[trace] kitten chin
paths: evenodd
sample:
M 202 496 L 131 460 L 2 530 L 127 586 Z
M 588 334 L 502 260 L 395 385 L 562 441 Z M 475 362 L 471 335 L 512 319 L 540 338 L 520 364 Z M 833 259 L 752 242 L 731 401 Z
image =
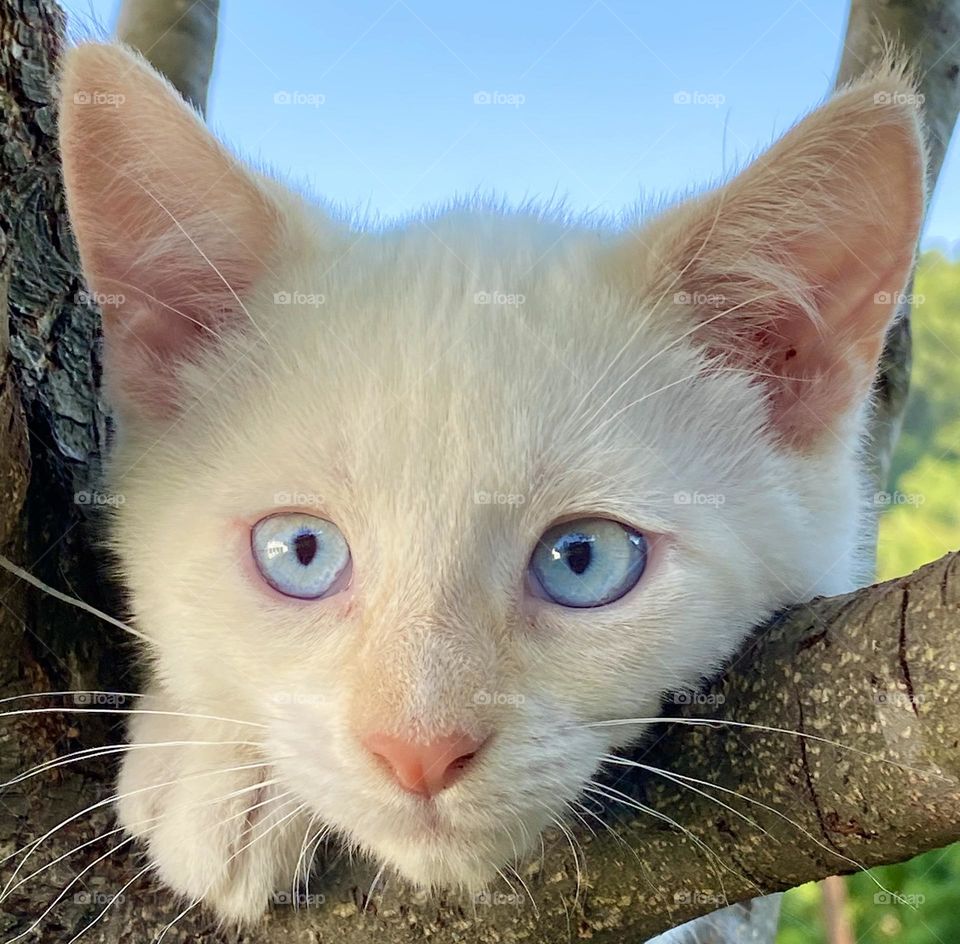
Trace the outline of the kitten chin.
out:
M 278 758 L 274 763 L 278 777 L 306 803 L 320 821 L 333 827 L 345 841 L 417 888 L 480 892 L 501 877 L 498 870 L 516 864 L 540 846 L 539 836 L 546 827 L 566 828 L 574 804 L 589 784 L 605 752 L 634 741 L 644 733 L 643 725 L 623 725 L 612 740 L 611 729 L 579 725 L 556 706 L 531 701 L 524 705 L 524 717 L 500 729 L 466 777 L 430 799 L 399 789 L 351 743 L 329 737 L 322 746 L 313 735 L 315 720 L 307 710 L 294 724 L 275 719 L 268 739 Z

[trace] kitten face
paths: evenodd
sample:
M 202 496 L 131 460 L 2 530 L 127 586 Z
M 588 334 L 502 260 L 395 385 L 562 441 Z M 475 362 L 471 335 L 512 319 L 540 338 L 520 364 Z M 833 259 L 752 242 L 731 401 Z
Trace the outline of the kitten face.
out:
M 168 433 L 128 434 L 113 462 L 115 488 L 126 497 L 117 532 L 138 618 L 156 641 L 157 673 L 187 703 L 266 723 L 265 746 L 287 782 L 322 816 L 417 880 L 449 883 L 488 879 L 524 834 L 534 835 L 576 797 L 604 751 L 639 734 L 639 727 L 583 728 L 588 721 L 654 716 L 663 690 L 683 688 L 717 666 L 747 629 L 781 600 L 808 596 L 849 571 L 848 535 L 826 542 L 810 514 L 817 497 L 764 433 L 761 397 L 740 374 L 721 374 L 699 383 L 670 384 L 697 371 L 696 355 L 663 326 L 683 323 L 672 312 L 650 323 L 613 367 L 608 326 L 644 318 L 588 274 L 596 245 L 583 234 L 572 234 L 569 257 L 547 264 L 535 279 L 504 271 L 504 262 L 530 248 L 506 243 L 509 230 L 529 230 L 518 239 L 545 242 L 554 234 L 536 222 L 480 220 L 434 220 L 430 226 L 458 257 L 423 264 L 431 234 L 405 236 L 423 244 L 400 260 L 385 259 L 384 237 L 370 236 L 322 282 L 323 258 L 304 259 L 286 279 L 262 289 L 268 299 L 281 285 L 305 285 L 327 299 L 322 310 L 287 308 L 278 320 L 256 296 L 246 303 L 270 342 L 260 345 L 257 331 L 199 365 L 189 375 L 199 400 Z M 587 516 L 618 519 L 648 536 L 649 562 L 635 589 L 607 607 L 566 608 L 532 593 L 526 568 L 539 538 L 554 522 Z M 336 523 L 351 549 L 352 577 L 341 593 L 317 601 L 285 598 L 259 577 L 250 554 L 250 528 L 266 515 L 294 508 Z M 437 796 L 431 808 L 390 780 L 360 738 L 375 730 L 427 741 L 456 730 L 491 739 L 462 781 Z M 527 299 L 522 309 L 477 307 L 472 296 L 485 284 L 513 285 Z M 386 285 L 414 285 L 405 298 L 359 295 L 369 277 Z M 462 281 L 459 258 L 478 273 L 451 298 L 448 280 Z M 852 478 L 841 500 L 855 506 Z
M 892 108 L 878 118 L 872 87 L 815 115 L 775 152 L 775 174 L 755 167 L 724 191 L 621 236 L 553 219 L 466 206 L 386 231 L 358 233 L 239 168 L 214 147 L 147 69 L 116 49 L 89 47 L 74 52 L 67 84 L 122 81 L 144 134 L 158 134 L 157 110 L 203 158 L 168 179 L 147 152 L 98 172 L 80 113 L 65 115 L 64 150 L 68 194 L 87 273 L 93 283 L 134 285 L 126 310 L 104 313 L 108 365 L 122 426 L 110 481 L 122 496 L 115 541 L 138 626 L 148 635 L 154 688 L 182 710 L 254 722 L 258 749 L 277 781 L 313 815 L 415 883 L 481 887 L 575 803 L 607 752 L 640 736 L 643 722 L 604 727 L 595 722 L 656 716 L 664 692 L 688 687 L 723 664 L 753 625 L 784 604 L 848 588 L 857 575 L 858 489 L 856 459 L 865 401 L 889 310 L 874 297 L 903 288 L 923 200 L 914 116 Z M 555 524 L 586 519 L 616 521 L 642 536 L 648 557 L 635 586 L 604 606 L 558 604 L 529 570 L 540 540 Z M 350 566 L 329 595 L 304 600 L 278 591 L 261 573 L 250 543 L 258 521 L 288 512 L 333 522 L 349 550 Z M 410 790 L 371 745 L 373 737 L 425 746 L 455 735 L 480 746 L 445 789 Z M 877 164 L 857 194 L 845 178 L 816 203 L 794 199 L 819 147 L 820 167 Z M 175 230 L 132 185 L 109 211 L 119 180 L 145 180 L 179 222 Z M 862 154 L 834 138 L 852 127 L 851 114 L 878 136 Z M 844 203 L 883 205 L 885 223 L 866 228 Z M 131 243 L 119 269 L 107 248 Z M 877 264 L 850 272 L 861 256 Z

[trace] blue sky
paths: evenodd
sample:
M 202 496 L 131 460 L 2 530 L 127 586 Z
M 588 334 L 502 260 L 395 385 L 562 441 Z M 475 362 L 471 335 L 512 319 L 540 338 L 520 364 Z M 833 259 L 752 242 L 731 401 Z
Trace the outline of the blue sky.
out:
M 219 50 L 208 120 L 239 152 L 263 161 L 330 200 L 391 218 L 473 190 L 495 191 L 516 202 L 528 197 L 563 197 L 571 208 L 617 211 L 638 201 L 697 188 L 730 173 L 819 101 L 831 85 L 845 25 L 847 4 L 832 0 L 742 0 L 736 4 L 712 4 L 702 0 L 675 0 L 671 4 L 627 3 L 617 0 L 566 0 L 533 4 L 489 0 L 476 6 L 440 0 L 352 0 L 350 4 L 294 0 L 270 4 L 245 0 L 223 0 Z M 960 255 L 960 146 L 954 140 L 927 223 L 924 244 Z M 89 33 L 93 23 L 112 28 L 117 0 L 65 0 L 76 31 Z

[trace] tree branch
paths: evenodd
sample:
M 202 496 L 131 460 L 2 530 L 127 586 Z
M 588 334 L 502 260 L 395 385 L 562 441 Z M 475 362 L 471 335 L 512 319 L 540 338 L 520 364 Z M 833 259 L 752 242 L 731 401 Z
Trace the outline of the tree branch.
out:
M 116 29 L 117 39 L 138 50 L 159 71 L 166 76 L 183 97 L 202 113 L 206 112 L 208 87 L 214 64 L 218 27 L 219 0 L 123 0 Z
M 960 32 L 960 0 L 851 0 L 847 32 L 836 83 L 839 88 L 868 71 L 882 59 L 891 41 L 909 54 L 920 79 L 919 85 L 927 139 L 927 163 L 928 197 L 933 193 L 960 109 L 960 46 L 956 43 Z M 907 399 L 911 366 L 911 343 L 910 324 L 912 279 L 887 338 L 877 378 L 877 397 L 870 430 L 870 463 L 873 485 L 878 491 L 886 488 L 891 459 L 899 434 Z
M 544 859 L 520 870 L 537 908 L 516 882 L 483 902 L 419 897 L 396 882 L 366 903 L 372 873 L 328 858 L 311 890 L 326 898 L 321 906 L 298 912 L 279 905 L 259 928 L 232 936 L 245 944 L 392 941 L 544 941 L 640 939 L 724 904 L 834 873 L 903 859 L 960 838 L 960 707 L 957 555 L 952 555 L 904 579 L 798 608 L 748 645 L 728 674 L 679 715 L 690 721 L 711 717 L 738 725 L 663 723 L 632 756 L 637 762 L 733 790 L 738 796 L 687 780 L 715 801 L 657 773 L 618 766 L 608 774 L 608 784 L 678 822 L 678 829 L 620 803 L 602 814 L 614 831 L 579 835 L 586 856 L 579 891 L 573 853 L 562 835 L 547 835 Z M 74 493 L 89 482 L 105 437 L 106 421 L 96 393 L 99 377 L 97 320 L 79 294 L 83 284 L 65 220 L 53 139 L 54 113 L 51 72 L 61 45 L 62 21 L 53 0 L 0 0 L 0 90 L 3 112 L 0 155 L 1 284 L 10 317 L 9 366 L 0 395 L 0 482 L 5 490 L 0 525 L 5 547 L 47 581 L 95 603 L 101 590 Z M 0 587 L 0 695 L 97 686 L 97 678 L 123 689 L 123 649 L 103 626 L 94 626 L 61 605 L 4 579 Z M 119 896 L 85 940 L 105 944 L 152 939 L 182 908 L 146 877 L 132 881 L 145 862 L 126 845 L 87 871 L 46 920 L 41 940 L 67 940 Z M 113 791 L 113 759 L 94 758 L 32 778 L 0 794 L 0 858 Z M 57 712 L 5 720 L 0 728 L 0 781 L 81 746 L 116 742 L 119 723 L 108 733 L 99 716 Z M 0 932 L 10 936 L 27 929 L 78 872 L 123 839 L 114 833 L 18 887 L 0 903 Z M 53 834 L 19 876 L 116 827 L 106 802 Z M 164 940 L 231 940 L 208 916 L 194 909 Z M 741 727 L 742 723 L 803 732 L 812 737 Z M 15 704 L 37 707 L 62 701 L 38 699 Z

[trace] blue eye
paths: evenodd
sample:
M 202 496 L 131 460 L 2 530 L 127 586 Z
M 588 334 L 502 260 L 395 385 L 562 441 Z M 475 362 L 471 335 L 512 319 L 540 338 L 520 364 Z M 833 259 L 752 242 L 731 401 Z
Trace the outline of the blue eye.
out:
M 582 608 L 604 606 L 622 597 L 637 584 L 645 568 L 647 559 L 647 542 L 642 534 L 616 521 L 600 518 L 586 518 L 557 525 L 548 530 L 539 541 L 530 561 L 530 571 L 545 595 L 555 602 L 567 607 Z
M 303 599 L 316 599 L 339 590 L 348 574 L 351 561 L 349 548 L 340 530 L 330 521 L 303 513 L 278 513 L 262 519 L 251 530 L 251 550 L 258 570 L 267 583 L 282 594 Z

